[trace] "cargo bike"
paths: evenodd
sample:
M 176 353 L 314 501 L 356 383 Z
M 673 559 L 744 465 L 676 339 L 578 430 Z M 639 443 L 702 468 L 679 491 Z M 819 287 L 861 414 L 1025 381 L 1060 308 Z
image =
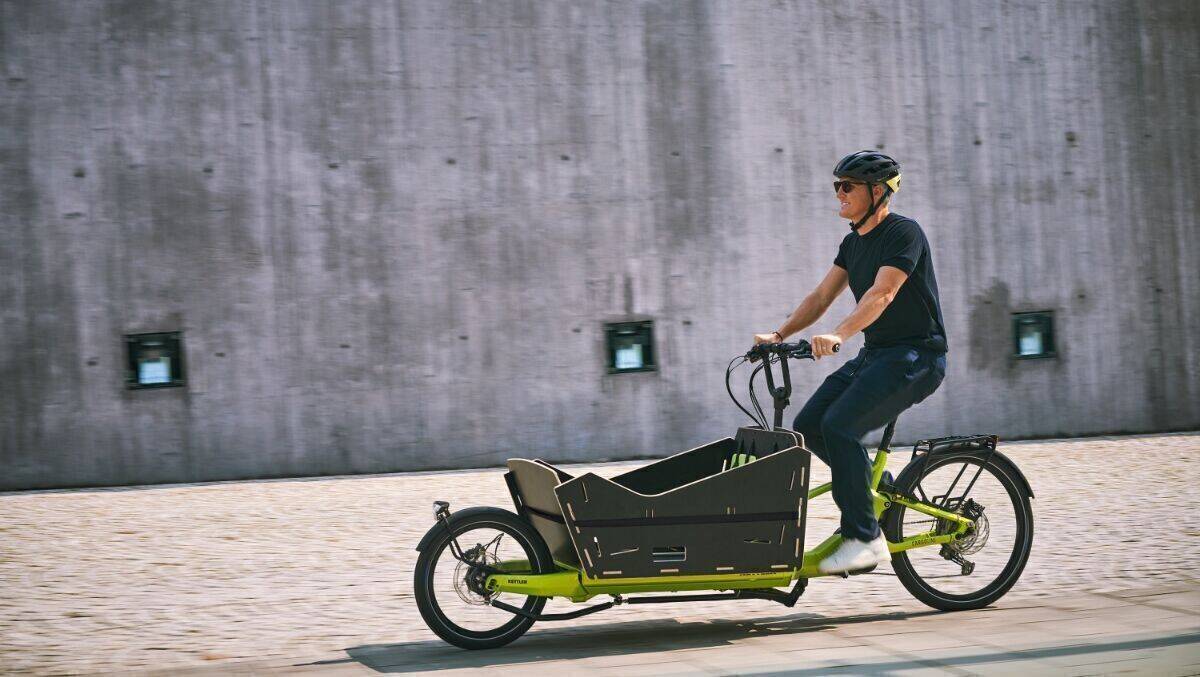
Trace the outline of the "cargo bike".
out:
M 813 359 L 808 342 L 761 344 L 731 361 L 726 372 L 726 389 L 735 404 L 756 422 L 728 437 L 648 464 L 608 479 L 589 471 L 576 477 L 542 460 L 510 459 L 504 476 L 516 511 L 480 506 L 452 512 L 447 501 L 433 503 L 434 524 L 420 542 L 413 588 L 420 613 L 432 631 L 449 643 L 467 649 L 496 648 L 517 639 L 536 622 L 569 620 L 624 604 L 755 599 L 795 606 L 810 579 L 824 576 L 816 565 L 842 543 L 837 532 L 805 551 L 808 501 L 830 492 L 831 484 L 809 487 L 811 455 L 799 433 L 781 427 L 791 393 L 790 359 Z M 886 470 L 895 419 L 886 428 L 873 460 L 870 480 L 876 510 L 892 556 L 892 567 L 901 584 L 921 602 L 944 611 L 975 609 L 994 603 L 1016 583 L 1029 557 L 1033 537 L 1032 490 L 1022 472 L 998 449 L 996 435 L 953 436 L 918 441 L 907 466 L 894 478 Z M 729 380 L 737 367 L 757 362 L 749 377 L 750 410 L 735 398 Z M 774 404 L 774 423 L 769 425 L 753 386 L 761 371 Z M 551 597 L 582 604 L 602 595 L 611 599 L 567 612 L 547 613 L 543 608 Z

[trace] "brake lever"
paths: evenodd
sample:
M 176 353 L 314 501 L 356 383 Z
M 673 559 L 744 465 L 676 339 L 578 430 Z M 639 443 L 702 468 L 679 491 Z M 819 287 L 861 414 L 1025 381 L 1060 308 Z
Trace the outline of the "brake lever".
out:
M 744 358 L 753 363 L 754 363 L 761 359 L 762 354 L 766 352 L 763 347 L 772 344 L 757 344 L 744 354 Z

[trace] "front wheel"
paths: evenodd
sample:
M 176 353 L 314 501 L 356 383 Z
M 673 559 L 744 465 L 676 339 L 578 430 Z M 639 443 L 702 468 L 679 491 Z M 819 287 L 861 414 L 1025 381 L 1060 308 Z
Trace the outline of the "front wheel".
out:
M 414 592 L 420 613 L 432 631 L 448 643 L 466 649 L 496 648 L 510 643 L 525 633 L 535 621 L 489 606 L 489 596 L 481 594 L 478 583 L 471 582 L 472 566 L 455 558 L 450 548 L 450 535 L 444 525 L 434 525 L 434 536 L 424 548 L 418 558 L 414 576 Z M 463 551 L 471 561 L 491 566 L 507 563 L 505 570 L 514 573 L 547 573 L 553 571 L 555 565 L 543 540 L 528 523 L 513 513 L 497 508 L 472 508 L 452 514 L 449 525 Z M 533 614 L 539 614 L 547 601 L 544 597 L 490 593 L 490 599 L 498 598 Z
M 939 610 L 953 611 L 982 608 L 998 600 L 1016 583 L 1029 558 L 1033 536 L 1033 517 L 1030 497 L 1016 469 L 1006 457 L 978 450 L 950 450 L 908 465 L 894 483 L 898 491 L 949 511 L 969 516 L 977 523 L 971 532 L 949 544 L 920 548 L 894 553 L 892 563 L 895 573 L 907 590 L 923 603 Z M 953 528 L 948 521 L 937 519 L 895 503 L 885 514 L 883 527 L 889 541 L 896 542 L 919 533 L 949 533 Z

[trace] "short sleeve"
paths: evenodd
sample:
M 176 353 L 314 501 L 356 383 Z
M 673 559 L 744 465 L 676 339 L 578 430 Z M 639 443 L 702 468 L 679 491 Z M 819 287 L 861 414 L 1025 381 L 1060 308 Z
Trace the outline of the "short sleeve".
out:
M 834 265 L 840 267 L 845 270 L 848 270 L 845 254 L 846 242 L 844 238 L 842 242 L 839 246 L 838 252 L 834 260 Z
M 915 223 L 908 222 L 901 224 L 890 233 L 888 238 L 882 245 L 880 266 L 890 266 L 901 270 L 907 275 L 911 275 L 915 269 L 925 248 L 924 239 Z

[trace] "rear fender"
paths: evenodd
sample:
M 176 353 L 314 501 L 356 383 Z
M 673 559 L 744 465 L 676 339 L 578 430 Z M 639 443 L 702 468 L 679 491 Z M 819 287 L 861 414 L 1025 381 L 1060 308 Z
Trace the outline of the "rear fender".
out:
M 512 512 L 497 507 L 471 507 L 451 514 L 448 520 L 451 528 L 460 520 L 479 514 L 488 514 L 503 513 L 514 517 Z M 446 525 L 440 522 L 435 522 L 422 538 L 416 547 L 416 551 L 423 551 L 432 544 L 433 540 L 445 532 Z
M 992 459 L 1012 473 L 1019 481 L 1025 492 L 1031 499 L 1036 497 L 1029 482 L 1017 465 L 1002 452 L 996 451 Z

